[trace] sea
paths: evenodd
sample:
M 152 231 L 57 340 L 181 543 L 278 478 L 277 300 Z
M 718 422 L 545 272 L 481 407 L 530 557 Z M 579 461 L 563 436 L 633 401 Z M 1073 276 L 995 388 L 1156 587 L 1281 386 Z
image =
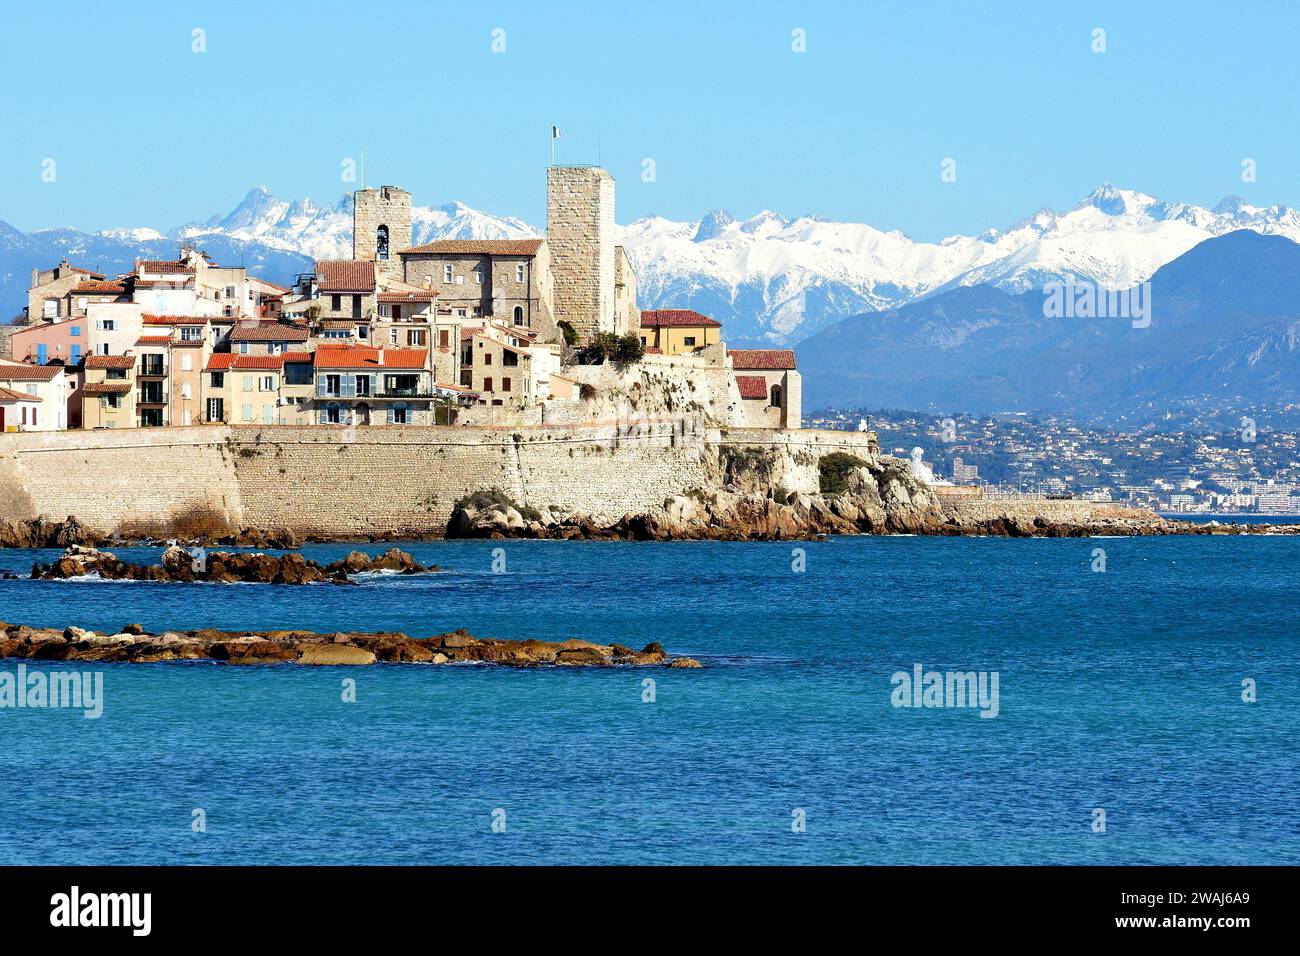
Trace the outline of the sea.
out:
M 1284 536 L 1029 539 L 866 536 L 797 543 L 413 542 L 403 546 L 438 574 L 362 576 L 357 587 L 0 580 L 0 621 L 113 632 L 132 621 L 152 632 L 208 627 L 230 629 L 399 630 L 418 637 L 464 628 L 479 637 L 581 639 L 641 646 L 653 641 L 703 663 L 700 669 L 378 664 L 367 667 L 229 666 L 204 661 L 131 665 L 24 662 L 28 672 L 102 674 L 103 711 L 0 706 L 0 864 L 1300 864 L 1300 631 L 1295 620 L 1300 538 Z M 57 551 L 0 550 L 0 570 L 22 575 Z M 947 673 L 980 675 L 985 702 L 948 693 Z M 305 555 L 322 563 L 345 555 L 353 545 L 308 545 Z M 122 559 L 157 561 L 160 548 L 123 548 Z M 16 674 L 20 661 L 0 659 L 0 674 Z

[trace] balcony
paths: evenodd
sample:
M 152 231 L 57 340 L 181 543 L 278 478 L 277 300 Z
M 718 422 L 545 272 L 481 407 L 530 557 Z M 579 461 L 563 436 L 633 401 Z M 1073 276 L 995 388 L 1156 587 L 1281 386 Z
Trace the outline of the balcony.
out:
M 148 361 L 142 358 L 140 364 L 140 368 L 137 374 L 141 377 L 166 377 L 166 370 L 165 363 L 160 359 L 157 361 Z

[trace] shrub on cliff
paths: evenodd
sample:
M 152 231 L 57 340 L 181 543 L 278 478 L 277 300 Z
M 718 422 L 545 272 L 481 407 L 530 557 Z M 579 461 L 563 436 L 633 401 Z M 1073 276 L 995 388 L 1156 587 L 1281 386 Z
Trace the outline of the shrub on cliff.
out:
M 578 340 L 578 334 L 570 322 L 566 320 L 560 320 L 556 324 L 563 337 L 564 344 L 571 347 L 577 344 Z
M 819 475 L 819 490 L 824 495 L 838 495 L 847 491 L 847 479 L 850 472 L 855 468 L 867 466 L 867 462 L 853 455 L 842 452 L 834 452 L 821 457 L 818 463 Z

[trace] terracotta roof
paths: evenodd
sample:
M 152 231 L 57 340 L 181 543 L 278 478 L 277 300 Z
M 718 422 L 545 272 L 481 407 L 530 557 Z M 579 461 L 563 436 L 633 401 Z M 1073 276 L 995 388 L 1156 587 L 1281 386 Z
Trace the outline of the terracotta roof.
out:
M 82 389 L 83 394 L 95 395 L 100 394 L 124 394 L 130 390 L 132 386 L 130 382 L 100 382 L 96 383 L 86 383 Z
M 130 370 L 135 366 L 135 357 L 130 355 L 87 355 L 84 361 L 86 369 L 119 369 Z
M 430 302 L 437 298 L 437 291 L 427 291 L 393 292 L 381 292 L 378 296 L 378 302 L 383 303 Z
M 451 239 L 437 240 L 426 244 L 398 251 L 398 256 L 426 254 L 476 254 L 530 256 L 536 255 L 544 240 L 536 237 L 536 239 L 512 239 L 464 240 Z
M 145 313 L 142 317 L 143 325 L 180 325 L 201 326 L 207 323 L 209 317 L 203 316 L 192 316 L 158 315 Z
M 171 343 L 171 337 L 166 335 L 150 335 L 138 337 L 136 344 L 137 346 L 144 345 L 166 345 Z
M 764 378 L 760 376 L 735 375 L 741 399 L 766 399 L 768 395 L 766 382 Z
M 36 402 L 44 401 L 41 397 L 28 394 L 24 392 L 18 392 L 6 388 L 0 387 L 0 401 L 13 401 Z
M 95 279 L 104 279 L 106 275 L 95 272 L 91 270 L 79 267 L 69 264 L 68 268 L 75 272 L 90 276 Z
M 238 323 L 233 329 L 230 336 L 232 341 L 284 341 L 305 342 L 309 337 L 308 331 L 300 327 L 276 322 L 253 324 Z
M 136 260 L 136 271 L 157 274 L 165 274 L 174 273 L 191 274 L 195 272 L 195 268 L 180 261 L 164 260 Z
M 73 294 L 123 294 L 127 291 L 125 282 L 115 280 L 109 281 L 92 281 L 79 283 L 73 290 Z
M 694 327 L 721 328 L 721 323 L 696 311 L 687 309 L 665 309 L 661 310 L 642 310 L 641 315 L 641 327 Z
M 310 352 L 285 352 L 280 355 L 284 363 L 312 363 L 314 360 L 314 354 Z
M 7 381 L 51 381 L 64 371 L 64 367 L 60 365 L 56 366 L 52 365 L 42 366 L 23 364 L 0 364 L 0 382 Z
M 276 370 L 282 368 L 286 358 L 284 354 L 274 355 L 249 355 L 230 353 L 215 353 L 210 356 L 206 371 Z
M 793 350 L 767 350 L 740 349 L 729 350 L 728 354 L 732 359 L 732 367 L 736 370 L 791 370 L 796 368 L 795 354 Z
M 427 356 L 423 349 L 407 349 L 389 348 L 381 349 L 359 346 L 336 346 L 322 345 L 317 349 L 315 363 L 317 368 L 348 369 L 378 367 L 405 370 L 423 370 Z M 382 366 L 379 364 L 378 357 L 380 350 L 385 354 Z
M 315 270 L 317 281 L 320 291 L 325 293 L 340 292 L 372 292 L 375 288 L 375 271 L 373 262 L 361 260 L 322 260 L 315 263 Z
M 292 290 L 289 288 L 262 278 L 254 276 L 249 276 L 247 280 L 259 282 L 264 285 L 272 287 L 282 293 L 287 293 Z

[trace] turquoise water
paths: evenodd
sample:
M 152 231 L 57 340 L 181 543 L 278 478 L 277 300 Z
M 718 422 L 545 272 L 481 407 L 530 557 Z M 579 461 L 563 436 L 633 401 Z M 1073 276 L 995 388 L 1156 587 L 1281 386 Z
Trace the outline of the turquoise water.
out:
M 507 669 L 387 665 L 366 668 L 228 667 L 206 663 L 82 666 L 104 673 L 104 717 L 86 721 L 78 711 L 0 709 L 0 864 L 27 863 L 1300 863 L 1300 720 L 1294 585 L 1300 570 L 1300 539 L 1279 537 L 1032 540 L 859 537 L 805 544 L 807 571 L 793 574 L 791 544 L 691 543 L 429 542 L 407 546 L 422 561 L 450 569 L 440 576 L 369 578 L 360 588 L 0 581 L 0 620 L 50 626 L 193 628 L 401 629 L 418 637 L 463 626 L 479 636 L 556 638 L 576 636 L 637 646 L 653 640 L 703 661 L 706 669 Z M 1000 715 L 982 720 L 976 710 L 891 707 L 892 673 L 927 668 L 999 672 Z M 23 572 L 56 552 L 0 551 L 0 569 Z M 307 556 L 332 561 L 350 548 L 313 545 Z M 491 574 L 493 547 L 504 547 L 508 573 Z M 1241 702 L 1242 679 L 1257 681 L 1259 703 Z M 342 679 L 356 679 L 356 703 L 341 701 Z M 1106 549 L 1106 573 L 1090 571 L 1095 547 Z M 1106 833 L 1091 832 L 1092 811 L 1105 809 Z M 155 559 L 158 550 L 120 549 L 121 557 Z M 206 813 L 206 833 L 191 832 L 194 809 Z M 655 679 L 655 701 L 642 702 L 644 678 Z M 492 832 L 493 811 L 505 810 L 505 833 Z M 792 832 L 793 810 L 806 814 L 806 832 Z

